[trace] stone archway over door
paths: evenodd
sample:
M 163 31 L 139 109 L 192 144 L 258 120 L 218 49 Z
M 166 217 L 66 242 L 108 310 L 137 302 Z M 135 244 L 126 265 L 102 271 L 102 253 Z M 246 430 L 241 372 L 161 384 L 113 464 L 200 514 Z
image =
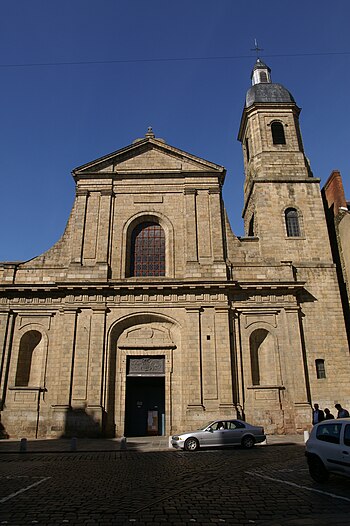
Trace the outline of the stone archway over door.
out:
M 169 434 L 172 424 L 171 401 L 171 381 L 173 366 L 173 352 L 176 347 L 172 333 L 174 324 L 157 316 L 148 315 L 143 317 L 139 316 L 131 317 L 124 321 L 125 324 L 117 335 L 112 333 L 109 382 L 109 412 L 113 411 L 115 434 L 119 436 L 124 434 L 142 436 L 149 434 Z M 141 319 L 148 321 L 140 324 Z M 126 321 L 129 325 L 125 329 Z M 118 326 L 113 330 L 117 331 Z M 151 421 L 153 417 L 153 426 Z

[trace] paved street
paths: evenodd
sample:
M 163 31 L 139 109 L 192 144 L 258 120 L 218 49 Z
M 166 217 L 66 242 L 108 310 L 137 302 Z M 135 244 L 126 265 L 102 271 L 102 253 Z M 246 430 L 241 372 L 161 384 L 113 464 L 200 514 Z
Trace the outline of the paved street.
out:
M 191 453 L 170 450 L 156 451 L 139 450 L 62 453 L 0 453 L 1 468 L 0 503 L 0 524 L 17 525 L 62 525 L 167 524 L 254 524 L 258 526 L 301 526 L 335 524 L 347 524 L 350 511 L 350 480 L 334 477 L 325 485 L 315 484 L 309 477 L 304 457 L 304 445 L 273 444 L 248 450 L 238 448 L 202 451 Z

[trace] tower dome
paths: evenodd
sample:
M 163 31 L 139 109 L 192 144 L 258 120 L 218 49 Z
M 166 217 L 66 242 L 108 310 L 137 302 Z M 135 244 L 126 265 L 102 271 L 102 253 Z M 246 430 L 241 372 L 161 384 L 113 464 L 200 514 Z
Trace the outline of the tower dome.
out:
M 281 84 L 272 83 L 271 78 L 271 69 L 263 62 L 258 58 L 253 68 L 251 76 L 252 82 L 252 86 L 248 91 L 246 95 L 246 101 L 245 105 L 246 109 L 255 103 L 296 103 L 290 92 Z

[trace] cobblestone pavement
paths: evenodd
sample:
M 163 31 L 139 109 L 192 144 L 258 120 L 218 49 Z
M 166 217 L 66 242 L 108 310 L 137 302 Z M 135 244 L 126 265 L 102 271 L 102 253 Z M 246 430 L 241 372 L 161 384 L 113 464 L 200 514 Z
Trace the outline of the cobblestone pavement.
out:
M 206 450 L 190 453 L 179 451 L 111 451 L 66 453 L 0 454 L 1 470 L 0 499 L 0 524 L 17 525 L 118 525 L 134 523 L 148 525 L 169 524 L 173 525 L 194 524 L 206 525 L 223 524 L 270 526 L 310 526 L 348 524 L 350 509 L 350 480 L 333 476 L 326 485 L 316 484 L 309 478 L 302 445 L 272 445 L 248 450 L 237 448 L 221 450 Z

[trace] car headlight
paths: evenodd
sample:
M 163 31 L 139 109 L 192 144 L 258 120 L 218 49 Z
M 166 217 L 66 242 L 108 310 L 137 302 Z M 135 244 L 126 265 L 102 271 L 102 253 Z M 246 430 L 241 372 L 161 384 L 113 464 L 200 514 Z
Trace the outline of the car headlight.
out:
M 178 436 L 172 436 L 172 440 L 176 440 L 176 441 L 180 439 L 180 437 Z

